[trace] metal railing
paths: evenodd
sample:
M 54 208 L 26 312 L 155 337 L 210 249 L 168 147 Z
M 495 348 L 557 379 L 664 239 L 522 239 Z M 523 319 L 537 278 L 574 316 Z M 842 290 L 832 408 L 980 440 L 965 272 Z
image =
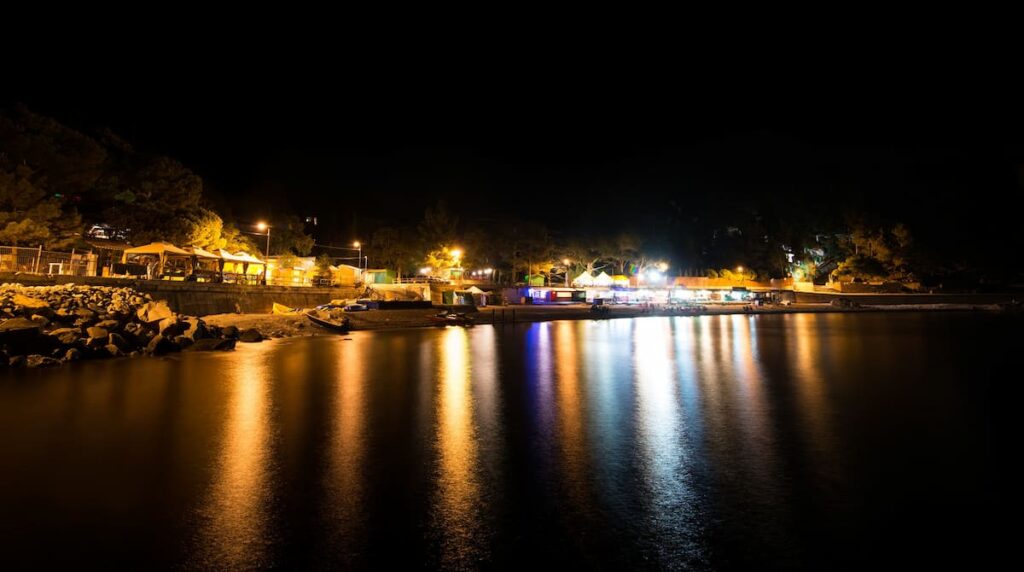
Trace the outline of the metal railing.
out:
M 97 255 L 91 253 L 46 251 L 41 248 L 33 248 L 6 246 L 0 246 L 0 272 L 17 272 L 29 274 L 50 275 L 90 276 L 96 275 Z

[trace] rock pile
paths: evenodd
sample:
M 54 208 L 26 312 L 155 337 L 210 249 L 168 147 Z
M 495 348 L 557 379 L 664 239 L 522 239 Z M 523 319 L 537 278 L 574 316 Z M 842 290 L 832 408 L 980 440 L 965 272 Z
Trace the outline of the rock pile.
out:
M 154 301 L 150 296 L 126 287 L 60 285 L 56 286 L 26 287 L 19 284 L 2 284 L 0 288 L 0 365 L 36 367 L 57 365 L 69 361 L 143 354 L 160 355 L 181 351 L 233 350 L 237 341 L 258 342 L 264 338 L 259 331 L 207 325 L 199 318 L 174 314 L 164 301 Z

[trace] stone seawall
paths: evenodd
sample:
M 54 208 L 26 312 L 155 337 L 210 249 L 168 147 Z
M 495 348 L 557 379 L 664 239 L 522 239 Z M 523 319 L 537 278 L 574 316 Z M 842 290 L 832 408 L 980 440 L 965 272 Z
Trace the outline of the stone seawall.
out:
M 18 283 L 28 286 L 39 286 L 72 283 L 85 285 L 130 287 L 140 292 L 151 294 L 154 299 L 166 300 L 171 309 L 178 313 L 196 316 L 236 312 L 253 313 L 269 313 L 274 302 L 289 306 L 306 308 L 329 302 L 333 299 L 355 298 L 359 291 L 354 288 L 315 288 L 268 286 L 253 286 L 173 281 L 137 280 L 97 277 L 56 276 L 52 277 L 20 274 L 0 273 L 0 283 Z
M 797 303 L 828 303 L 841 298 L 856 302 L 862 305 L 918 305 L 941 304 L 995 304 L 1008 303 L 1014 298 L 1014 294 L 890 294 L 802 292 L 798 291 L 794 293 Z

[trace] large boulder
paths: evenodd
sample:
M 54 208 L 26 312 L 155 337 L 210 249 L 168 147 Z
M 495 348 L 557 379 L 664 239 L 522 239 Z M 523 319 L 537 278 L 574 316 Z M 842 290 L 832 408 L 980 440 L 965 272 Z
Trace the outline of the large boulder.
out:
M 164 301 L 158 301 L 156 302 L 148 302 L 144 304 L 137 310 L 136 315 L 138 320 L 146 324 L 154 325 L 159 323 L 163 320 L 174 317 L 174 314 Z
M 113 319 L 109 319 L 103 320 L 95 324 L 96 327 L 103 328 L 111 332 L 121 329 L 122 325 L 120 321 Z
M 225 351 L 234 349 L 236 343 L 235 339 L 202 338 L 196 341 L 191 345 L 183 350 L 185 351 Z
M 146 353 L 157 356 L 179 351 L 180 349 L 173 341 L 160 335 L 155 335 L 146 347 Z
M 225 338 L 237 338 L 239 334 L 239 330 L 236 326 L 230 325 L 222 328 L 222 333 Z
M 90 338 L 105 338 L 109 335 L 109 331 L 107 329 L 97 326 L 87 327 L 86 332 Z
M 45 300 L 28 296 L 18 293 L 12 297 L 12 303 L 16 306 L 21 308 L 25 314 L 40 314 L 48 317 L 52 315 L 53 311 Z
M 108 345 L 114 345 L 122 350 L 126 350 L 130 348 L 130 344 L 124 337 L 119 334 L 115 333 L 111 333 L 108 337 Z
M 9 343 L 13 341 L 18 341 L 35 338 L 41 334 L 42 329 L 39 324 L 26 318 L 16 317 L 0 322 L 0 344 Z
M 264 339 L 261 333 L 257 330 L 253 328 L 244 330 L 240 333 L 238 337 L 239 341 L 247 343 L 253 343 L 260 342 Z
M 97 316 L 96 312 L 87 308 L 77 308 L 74 313 L 80 318 L 88 320 L 95 320 Z
M 62 363 L 58 360 L 50 357 L 34 354 L 26 357 L 25 365 L 30 368 L 43 367 L 49 367 L 56 366 Z
M 193 317 L 189 317 L 182 322 L 187 326 L 182 335 L 194 341 L 207 337 L 209 334 L 205 322 L 198 318 Z
M 158 333 L 166 338 L 173 338 L 183 334 L 187 327 L 187 324 L 178 321 L 173 316 L 160 321 L 158 328 Z

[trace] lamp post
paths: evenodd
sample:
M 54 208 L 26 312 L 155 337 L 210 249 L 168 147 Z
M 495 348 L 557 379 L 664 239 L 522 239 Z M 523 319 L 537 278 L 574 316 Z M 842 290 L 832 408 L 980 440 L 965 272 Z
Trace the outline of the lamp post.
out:
M 260 221 L 262 222 L 257 223 L 256 228 L 261 231 L 265 231 L 266 235 L 266 245 L 265 258 L 269 258 L 270 234 L 270 226 L 264 222 Z
M 358 250 L 357 265 L 361 271 L 363 270 L 362 265 L 363 258 L 361 252 L 361 241 L 355 241 L 352 246 Z

